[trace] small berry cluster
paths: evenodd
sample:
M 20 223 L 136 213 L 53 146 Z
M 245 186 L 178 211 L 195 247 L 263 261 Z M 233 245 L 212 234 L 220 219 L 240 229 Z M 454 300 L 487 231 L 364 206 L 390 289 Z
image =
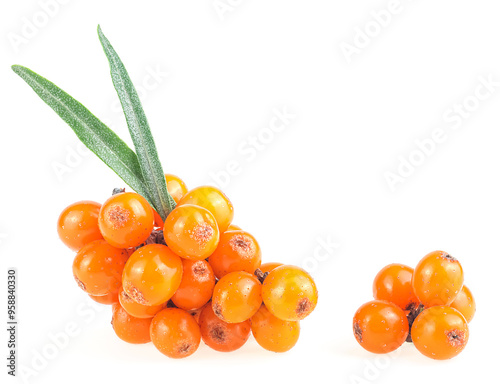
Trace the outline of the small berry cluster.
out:
M 168 192 L 177 204 L 164 221 L 140 194 L 118 190 L 102 205 L 89 201 L 75 203 L 64 210 L 59 218 L 58 230 L 61 240 L 77 253 L 73 263 L 73 273 L 78 286 L 97 302 L 113 305 L 112 326 L 118 337 L 127 342 L 137 344 L 152 342 L 159 351 L 172 358 L 185 358 L 196 351 L 202 339 L 213 350 L 228 352 L 238 349 L 248 340 L 250 332 L 263 348 L 276 352 L 284 352 L 296 345 L 300 330 L 299 322 L 311 313 L 317 304 L 318 293 L 315 283 L 309 274 L 298 267 L 276 263 L 261 264 L 261 249 L 254 236 L 232 224 L 233 206 L 226 196 L 217 188 L 205 186 L 188 191 L 183 181 L 174 175 L 166 175 Z
M 469 333 L 468 323 L 472 320 L 476 309 L 475 301 L 468 287 L 464 285 L 463 270 L 458 260 L 443 251 L 434 251 L 425 256 L 414 269 L 402 264 L 391 264 L 383 268 L 376 276 L 373 285 L 374 300 L 364 304 L 356 312 L 353 319 L 353 330 L 355 338 L 362 347 L 373 353 L 386 353 L 396 350 L 406 341 L 412 342 L 423 355 L 439 360 L 449 359 L 459 354 L 467 344 Z

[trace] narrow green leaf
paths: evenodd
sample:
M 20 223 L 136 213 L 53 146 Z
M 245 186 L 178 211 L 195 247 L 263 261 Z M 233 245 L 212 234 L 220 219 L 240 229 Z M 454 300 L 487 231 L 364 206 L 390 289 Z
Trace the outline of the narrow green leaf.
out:
M 142 175 L 136 154 L 110 129 L 96 117 L 84 106 L 50 81 L 46 79 L 25 67 L 15 65 L 11 68 L 37 93 L 39 97 L 57 113 L 73 130 L 81 141 L 93 152 L 134 190 L 150 200 Z
M 154 206 L 164 221 L 169 213 L 175 208 L 175 202 L 168 192 L 164 174 L 150 129 L 149 125 L 136 90 L 121 60 L 99 26 L 98 31 L 99 38 L 109 62 L 112 80 L 122 106 L 136 151 L 143 178 L 154 205 Z

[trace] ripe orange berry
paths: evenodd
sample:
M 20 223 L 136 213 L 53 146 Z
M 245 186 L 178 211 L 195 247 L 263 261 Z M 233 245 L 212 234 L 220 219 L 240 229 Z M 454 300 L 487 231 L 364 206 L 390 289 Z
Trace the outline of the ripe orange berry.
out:
M 428 357 L 439 360 L 449 359 L 459 354 L 464 348 L 468 341 L 469 333 L 467 322 L 463 315 L 455 309 L 447 306 L 435 306 L 426 309 L 418 315 L 413 324 L 412 329 L 412 335 L 413 343 L 418 350 L 423 354 Z
M 106 295 L 112 292 L 117 292 L 121 285 L 121 277 L 124 266 L 129 256 L 127 250 L 116 248 L 110 245 L 104 240 L 96 240 L 82 248 L 77 254 L 73 263 L 73 271 L 74 277 L 80 288 L 89 294 L 99 296 Z
M 201 337 L 200 329 L 195 319 L 187 312 L 181 309 L 175 308 L 166 308 L 156 314 L 151 323 L 150 333 L 152 342 L 158 350 L 167 356 L 173 358 L 183 358 L 191 355 L 197 350 L 200 343 Z
M 283 265 L 272 270 L 265 279 L 262 288 L 262 296 L 264 303 L 269 311 L 275 316 L 283 320 L 294 321 L 301 320 L 308 316 L 314 309 L 317 303 L 318 297 L 318 293 L 315 282 L 309 274 L 304 270 L 298 267 L 289 265 Z
M 455 299 L 450 305 L 450 307 L 457 309 L 465 318 L 468 323 L 472 320 L 476 311 L 476 305 L 475 300 L 469 288 L 464 284 L 461 290 Z
M 233 210 L 233 206 L 225 194 L 217 188 L 209 186 L 202 186 L 191 190 L 179 201 L 178 205 L 193 204 L 205 208 L 211 212 L 217 222 L 221 234 L 226 231 L 232 220 L 234 215 Z
M 390 264 L 383 268 L 376 276 L 373 283 L 373 298 L 379 300 L 385 300 L 395 304 L 404 310 L 415 310 L 419 305 L 419 301 L 413 292 L 412 283 L 413 268 L 400 264 Z
M 117 303 L 118 303 L 119 299 L 118 298 L 118 291 L 114 291 L 109 293 L 105 295 L 98 296 L 94 295 L 89 295 L 90 298 L 98 303 L 106 305 L 111 305 Z
M 91 242 L 102 238 L 98 225 L 98 217 L 101 206 L 99 203 L 91 201 L 82 201 L 72 204 L 65 208 L 59 217 L 57 226 L 58 234 L 63 243 L 71 249 L 75 251 L 79 250 L 85 245 Z
M 229 352 L 239 349 L 248 340 L 250 333 L 250 319 L 243 322 L 230 324 L 223 321 L 218 317 L 214 313 L 211 305 L 207 305 L 202 310 L 199 317 L 199 322 L 202 338 L 206 345 L 215 350 L 223 352 Z
M 179 286 L 182 278 L 182 263 L 180 258 L 176 255 L 166 246 L 159 244 L 152 244 L 141 247 L 134 252 L 127 262 L 123 271 L 123 289 L 127 294 L 131 298 L 138 303 L 144 305 L 153 306 L 160 305 L 168 301 L 173 295 Z
M 187 204 L 177 206 L 169 215 L 165 221 L 164 232 L 165 240 L 171 250 L 181 257 L 194 260 L 202 260 L 207 258 L 216 248 L 219 241 L 219 232 L 216 221 L 213 216 L 208 210 L 198 206 Z
M 217 249 L 209 256 L 209 262 L 213 269 L 215 274 L 219 279 L 228 273 L 238 271 L 245 271 L 252 274 L 261 266 L 261 252 L 259 244 L 251 234 L 241 230 L 236 230 L 223 233 L 220 237 L 219 243 Z
M 116 334 L 119 338 L 126 342 L 134 344 L 143 344 L 151 341 L 150 332 L 151 318 L 146 318 L 142 319 L 133 317 L 129 314 L 118 303 L 113 305 L 113 310 L 111 323 Z
M 426 307 L 441 305 L 449 305 L 456 298 L 462 287 L 464 279 L 462 267 L 457 259 L 442 251 L 434 251 L 425 256 L 418 264 L 413 273 L 412 284 L 414 292 L 422 304 Z
M 157 228 L 163 228 L 164 224 L 163 220 L 162 220 L 160 215 L 158 214 L 156 210 L 153 209 L 154 221 L 154 227 Z
M 263 263 L 259 268 L 262 272 L 263 273 L 270 272 L 278 267 L 282 266 L 283 264 L 284 263 L 274 262 L 269 262 L 267 263 Z
M 397 349 L 405 342 L 409 331 L 409 326 L 407 318 L 403 310 L 394 304 L 386 301 L 375 300 L 364 304 L 356 312 L 353 319 L 353 330 L 355 338 L 362 347 L 368 351 L 374 353 L 388 353 Z
M 212 301 L 213 312 L 222 320 L 229 323 L 240 323 L 245 321 L 252 317 L 258 310 L 262 303 L 262 299 L 261 292 L 262 286 L 259 280 L 253 275 L 246 272 L 241 271 L 229 273 L 219 280 L 215 286 Z
M 127 294 L 123 289 L 121 289 L 118 296 L 120 304 L 125 311 L 132 316 L 138 318 L 152 318 L 158 312 L 166 307 L 166 303 L 161 304 L 152 306 L 143 305 L 136 302 L 131 298 Z
M 167 185 L 167 189 L 169 193 L 177 204 L 183 196 L 188 192 L 186 185 L 183 180 L 176 176 L 172 174 L 165 174 L 166 181 Z
M 209 263 L 204 260 L 193 261 L 193 260 L 182 259 L 183 269 L 182 279 L 179 287 L 171 299 L 174 304 L 178 307 L 185 310 L 190 311 L 201 308 L 211 299 L 214 287 L 216 282 L 214 273 Z
M 147 240 L 151 233 L 154 227 L 154 215 L 153 210 L 145 198 L 136 193 L 127 192 L 114 195 L 107 200 L 103 205 L 99 214 L 99 227 L 103 237 L 110 244 L 119 248 L 129 248 L 138 246 Z
M 289 350 L 297 343 L 300 333 L 300 325 L 298 321 L 288 321 L 279 319 L 272 314 L 263 304 L 258 312 L 251 318 L 251 327 L 253 335 L 258 344 L 267 350 L 274 352 L 285 352 Z

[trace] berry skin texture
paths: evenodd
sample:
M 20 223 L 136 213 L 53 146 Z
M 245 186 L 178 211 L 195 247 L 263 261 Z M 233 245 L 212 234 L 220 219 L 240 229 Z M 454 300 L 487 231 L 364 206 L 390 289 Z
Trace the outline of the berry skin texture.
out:
M 395 304 L 404 310 L 409 310 L 416 309 L 419 305 L 418 299 L 413 292 L 412 284 L 413 268 L 407 266 L 402 264 L 390 264 L 383 268 L 376 276 L 373 283 L 373 297 L 377 300 L 383 300 L 391 302 Z
M 245 271 L 253 274 L 257 268 L 261 266 L 261 250 L 259 245 L 255 238 L 250 234 L 241 230 L 236 230 L 223 233 L 220 237 L 219 243 L 217 249 L 209 256 L 209 262 L 212 267 L 217 278 L 221 278 L 228 273 L 238 271 Z
M 298 321 L 287 321 L 279 319 L 269 312 L 269 311 L 263 304 L 258 312 L 251 318 L 251 327 L 253 335 L 258 344 L 267 350 L 274 352 L 286 352 L 295 346 L 299 338 L 300 332 L 300 325 Z
M 412 326 L 412 335 L 413 343 L 418 350 L 426 356 L 438 360 L 442 360 L 449 359 L 459 354 L 467 344 L 469 333 L 467 322 L 463 315 L 455 309 L 447 306 L 437 306 L 428 308 L 418 315 Z
M 228 323 L 241 323 L 251 318 L 259 309 L 262 303 L 262 298 L 261 294 L 262 286 L 259 280 L 253 275 L 247 272 L 241 271 L 237 272 L 232 272 L 226 275 L 218 281 L 214 289 L 212 300 L 212 307 L 215 314 L 222 320 Z
M 212 268 L 208 262 L 204 260 L 191 261 L 193 260 L 182 259 L 183 269 L 183 276 L 179 287 L 172 298 L 173 303 L 178 307 L 185 310 L 190 311 L 198 309 L 202 307 L 211 299 L 216 281 Z
M 169 193 L 177 204 L 181 199 L 188 191 L 185 182 L 177 176 L 172 174 L 165 174 L 167 189 Z
M 208 186 L 203 186 L 192 189 L 179 201 L 178 205 L 193 204 L 205 208 L 211 212 L 217 222 L 221 234 L 226 231 L 231 223 L 234 215 L 232 204 L 224 193 L 220 190 L 214 187 Z
M 218 317 L 214 313 L 211 305 L 207 305 L 202 310 L 199 317 L 199 322 L 202 338 L 206 345 L 217 351 L 224 352 L 230 352 L 238 349 L 245 344 L 249 337 L 251 328 L 249 320 L 239 323 L 230 324 L 223 321 Z
M 120 304 L 125 311 L 130 315 L 136 318 L 152 318 L 157 313 L 166 307 L 166 303 L 160 304 L 161 305 L 149 306 L 143 305 L 136 302 L 131 298 L 127 294 L 122 288 L 119 293 L 118 297 Z
M 150 306 L 160 305 L 168 301 L 173 295 L 179 286 L 182 278 L 182 273 L 183 269 L 181 259 L 176 255 L 166 246 L 159 244 L 150 244 L 140 248 L 133 253 L 127 262 L 123 271 L 123 288 L 127 295 L 139 304 Z
M 282 263 L 274 262 L 269 262 L 267 263 L 263 263 L 259 268 L 262 272 L 263 273 L 270 272 L 278 267 L 282 266 L 283 265 Z
M 72 250 L 77 251 L 87 244 L 93 241 L 98 240 L 103 238 L 98 226 L 98 216 L 101 208 L 101 204 L 91 201 L 83 201 L 72 204 L 63 210 L 59 217 L 57 228 L 59 237 L 64 244 Z
M 289 265 L 283 265 L 272 270 L 264 281 L 262 289 L 262 295 L 264 303 L 269 311 L 275 316 L 282 320 L 293 321 L 302 320 L 312 312 L 316 306 L 318 298 L 318 293 L 315 282 L 309 274 L 304 270 L 298 267 Z
M 118 303 L 113 305 L 113 310 L 111 323 L 116 334 L 119 338 L 128 343 L 135 344 L 144 344 L 151 341 L 150 334 L 150 330 L 151 318 L 144 319 L 136 318 L 128 314 Z
M 189 356 L 195 352 L 198 348 L 201 340 L 201 335 L 200 328 L 194 318 L 187 312 L 181 309 L 175 308 L 166 308 L 156 314 L 151 323 L 150 331 L 151 339 L 156 348 L 162 353 L 171 358 L 184 358 Z
M 154 227 L 154 215 L 153 210 L 145 198 L 136 193 L 128 192 L 114 195 L 107 200 L 103 205 L 100 211 L 98 220 L 101 233 L 105 240 L 110 244 L 118 248 L 126 248 L 137 247 L 147 240 L 151 233 Z
M 370 352 L 379 354 L 392 352 L 401 346 L 406 340 L 409 330 L 409 326 L 407 318 L 403 310 L 394 304 L 389 302 L 378 300 L 373 300 L 361 306 L 354 315 L 353 322 L 353 329 L 354 335 L 359 344 L 366 350 Z
M 112 292 L 117 292 L 121 285 L 121 278 L 124 267 L 130 255 L 127 250 L 116 248 L 110 245 L 104 240 L 96 240 L 82 248 L 77 254 L 73 263 L 73 275 L 80 288 L 90 295 L 99 296 L 106 295 Z
M 442 251 L 434 251 L 425 256 L 418 264 L 413 273 L 412 284 L 414 292 L 422 304 L 426 307 L 441 305 L 449 305 L 456 298 L 462 287 L 464 280 L 463 270 L 458 260 L 454 258 L 447 253 Z
M 231 223 L 228 227 L 226 231 L 226 232 L 229 231 L 242 230 L 242 228 L 236 225 Z
M 454 308 L 460 312 L 465 318 L 468 324 L 472 320 L 476 311 L 476 305 L 475 300 L 469 288 L 464 284 L 461 290 L 455 299 L 450 305 L 450 307 Z
M 183 258 L 194 260 L 202 260 L 208 257 L 213 253 L 217 246 L 219 241 L 219 230 L 215 219 L 211 213 L 206 209 L 198 206 L 188 204 L 178 206 L 170 213 L 165 222 L 164 229 L 164 234 L 165 240 L 171 250 L 178 255 Z

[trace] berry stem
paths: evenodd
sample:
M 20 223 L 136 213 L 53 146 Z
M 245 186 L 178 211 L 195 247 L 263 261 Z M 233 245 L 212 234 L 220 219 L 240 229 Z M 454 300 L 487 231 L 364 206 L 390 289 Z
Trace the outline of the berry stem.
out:
M 258 279 L 262 284 L 267 276 L 268 276 L 269 272 L 263 272 L 258 268 L 257 268 L 254 273 L 254 274 Z

